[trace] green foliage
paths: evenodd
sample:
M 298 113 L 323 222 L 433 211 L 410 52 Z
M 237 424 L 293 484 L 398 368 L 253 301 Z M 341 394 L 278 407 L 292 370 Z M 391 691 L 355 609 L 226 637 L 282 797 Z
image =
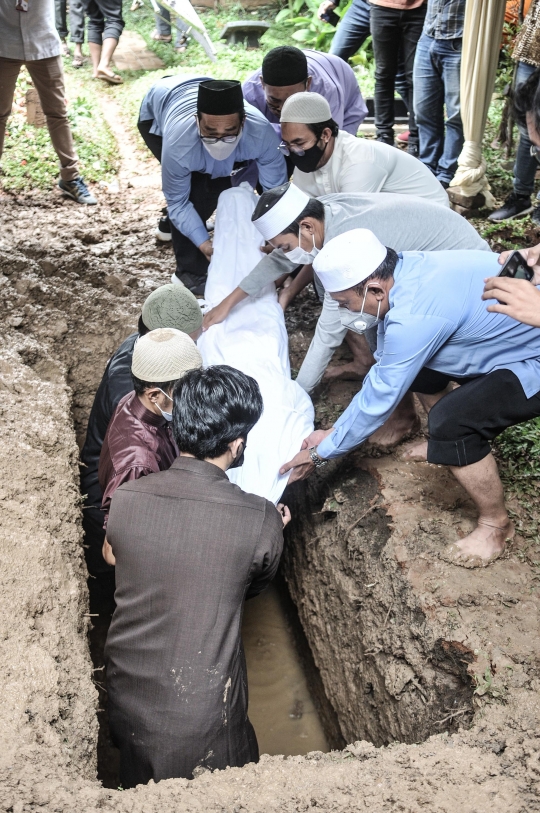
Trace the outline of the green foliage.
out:
M 52 189 L 59 176 L 58 159 L 51 143 L 47 127 L 38 128 L 27 124 L 24 105 L 25 93 L 31 84 L 28 74 L 21 70 L 17 83 L 15 94 L 15 111 L 8 121 L 4 153 L 2 157 L 2 186 L 6 191 L 15 192 L 28 191 L 34 189 Z M 97 101 L 90 90 L 73 83 L 67 78 L 67 94 L 76 96 L 68 105 L 68 114 L 79 161 L 80 172 L 86 181 L 94 182 L 111 177 L 116 172 L 115 141 L 97 107 Z
M 511 427 L 498 437 L 495 443 L 496 452 L 501 464 L 502 473 L 507 483 L 514 484 L 517 479 L 531 479 L 540 478 L 540 418 L 535 418 L 530 421 Z
M 283 22 L 296 29 L 292 35 L 292 39 L 296 41 L 300 46 L 307 47 L 322 51 L 328 51 L 335 33 L 335 27 L 318 17 L 318 11 L 320 4 L 320 0 L 289 0 L 289 7 L 280 11 L 275 19 L 277 23 Z M 341 18 L 345 14 L 352 2 L 352 0 L 342 8 L 338 7 L 333 11 Z M 297 16 L 304 7 L 306 11 L 303 15 Z

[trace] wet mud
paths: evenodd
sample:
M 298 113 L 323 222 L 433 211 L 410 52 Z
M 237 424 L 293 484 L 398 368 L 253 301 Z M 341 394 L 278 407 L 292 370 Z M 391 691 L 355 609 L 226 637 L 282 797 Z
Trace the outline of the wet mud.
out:
M 155 245 L 152 235 L 162 202 L 154 165 L 140 158 L 126 131 L 121 140 L 133 159 L 121 175 L 119 195 L 100 193 L 100 205 L 90 212 L 50 194 L 0 200 L 0 300 L 3 318 L 0 328 L 1 457 L 1 703 L 0 810 L 17 813 L 26 811 L 152 813 L 195 811 L 286 811 L 462 811 L 523 813 L 540 809 L 540 691 L 538 559 L 532 540 L 518 537 L 504 558 L 482 571 L 468 571 L 445 563 L 438 557 L 445 544 L 468 532 L 473 510 L 445 469 L 402 461 L 400 449 L 381 457 L 354 455 L 305 487 L 291 487 L 288 497 L 296 518 L 287 535 L 283 571 L 338 730 L 328 739 L 351 744 L 325 754 L 321 744 L 305 756 L 265 756 L 259 764 L 120 792 L 100 785 L 96 777 L 98 695 L 87 643 L 88 609 L 81 533 L 77 450 L 94 393 L 109 355 L 135 327 L 142 300 L 151 289 L 169 280 L 174 265 L 170 248 Z M 292 366 L 297 369 L 313 328 L 317 305 L 308 291 L 290 313 Z M 358 384 L 337 382 L 316 394 L 317 420 L 327 426 L 349 401 Z M 321 706 L 318 711 L 327 735 L 330 728 Z M 123 126 L 117 112 L 108 108 L 116 127 Z M 302 733 L 303 717 L 290 721 Z

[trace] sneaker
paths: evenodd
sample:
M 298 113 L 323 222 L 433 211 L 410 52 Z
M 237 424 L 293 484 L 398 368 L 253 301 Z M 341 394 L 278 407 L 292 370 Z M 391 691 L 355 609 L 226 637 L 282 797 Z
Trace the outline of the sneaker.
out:
M 83 178 L 79 176 L 72 181 L 66 181 L 60 180 L 58 184 L 63 193 L 79 203 L 89 205 L 93 205 L 97 204 L 97 200 L 90 192 L 84 182 Z
M 533 211 L 533 207 L 529 196 L 522 196 L 518 195 L 513 191 L 506 199 L 501 207 L 490 214 L 488 220 L 492 222 L 499 222 L 512 219 L 526 215 Z
M 397 135 L 397 140 L 400 142 L 405 144 L 408 143 L 410 132 L 411 131 L 406 131 Z
M 170 221 L 168 217 L 167 210 L 163 210 L 163 215 L 158 221 L 157 228 L 155 234 L 156 239 L 162 242 L 170 242 L 172 239 L 171 226 Z
M 394 139 L 391 137 L 386 135 L 380 134 L 381 135 L 377 135 L 375 140 L 378 142 L 384 143 L 390 146 L 394 146 Z

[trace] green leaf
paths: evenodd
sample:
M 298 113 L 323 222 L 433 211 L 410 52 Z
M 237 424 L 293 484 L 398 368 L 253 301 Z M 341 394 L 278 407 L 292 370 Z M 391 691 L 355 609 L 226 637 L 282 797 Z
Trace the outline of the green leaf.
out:
M 275 21 L 277 23 L 281 22 L 287 19 L 292 13 L 291 9 L 287 8 L 285 8 L 278 12 L 276 16 Z
M 292 38 L 296 41 L 301 42 L 306 42 L 310 39 L 312 35 L 309 29 L 300 29 L 292 34 Z

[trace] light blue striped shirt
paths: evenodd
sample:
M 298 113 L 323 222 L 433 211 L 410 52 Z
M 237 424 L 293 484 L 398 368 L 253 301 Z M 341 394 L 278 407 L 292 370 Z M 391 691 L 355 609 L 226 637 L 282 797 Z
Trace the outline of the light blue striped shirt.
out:
M 497 255 L 481 251 L 443 251 L 439 252 L 404 252 L 394 272 L 394 284 L 389 293 L 390 310 L 379 325 L 376 363 L 365 378 L 362 388 L 335 424 L 335 431 L 321 442 L 317 450 L 323 458 L 339 457 L 364 442 L 392 413 L 423 367 L 459 377 L 479 376 L 500 369 L 511 370 L 519 378 L 528 399 L 540 390 L 540 329 L 524 325 L 503 314 L 487 312 L 487 303 L 481 299 L 484 286 L 484 278 L 497 275 L 500 270 Z
M 260 112 L 245 102 L 246 117 L 241 137 L 233 153 L 225 160 L 215 160 L 203 146 L 196 123 L 197 95 L 200 82 L 212 77 L 198 77 L 190 78 L 175 76 L 159 80 L 147 93 L 142 103 L 139 117 L 141 121 L 154 120 L 150 132 L 163 137 L 162 163 L 162 188 L 167 201 L 169 217 L 176 228 L 197 246 L 209 239 L 207 229 L 189 199 L 191 187 L 191 172 L 197 172 L 207 174 L 214 178 L 231 176 L 235 163 L 253 161 L 257 164 L 261 186 L 266 190 L 287 182 L 287 176 L 285 159 L 278 148 L 280 142 L 271 125 Z

